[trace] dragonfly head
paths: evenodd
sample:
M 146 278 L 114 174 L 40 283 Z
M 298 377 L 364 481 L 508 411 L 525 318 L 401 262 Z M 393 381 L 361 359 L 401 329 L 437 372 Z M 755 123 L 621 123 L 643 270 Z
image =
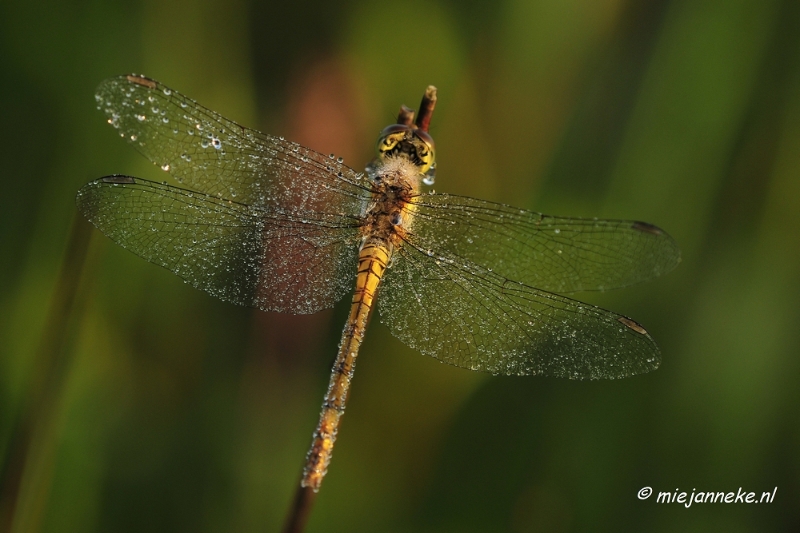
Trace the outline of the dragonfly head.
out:
M 381 132 L 377 145 L 379 160 L 384 161 L 390 157 L 404 156 L 419 169 L 420 174 L 427 175 L 432 174 L 435 164 L 435 154 L 434 141 L 428 132 L 410 125 L 400 124 L 394 124 L 387 127 Z

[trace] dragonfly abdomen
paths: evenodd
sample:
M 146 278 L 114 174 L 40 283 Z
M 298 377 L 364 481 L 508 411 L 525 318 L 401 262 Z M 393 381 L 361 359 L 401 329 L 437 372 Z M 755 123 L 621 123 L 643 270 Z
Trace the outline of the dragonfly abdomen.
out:
M 329 387 L 324 400 L 319 422 L 313 436 L 313 441 L 307 456 L 301 485 L 318 491 L 329 465 L 341 417 L 344 411 L 357 357 L 373 307 L 373 302 L 383 275 L 391 258 L 392 246 L 390 242 L 373 237 L 367 239 L 359 254 L 359 263 L 355 290 L 348 320 L 345 326 L 337 356 L 333 366 Z

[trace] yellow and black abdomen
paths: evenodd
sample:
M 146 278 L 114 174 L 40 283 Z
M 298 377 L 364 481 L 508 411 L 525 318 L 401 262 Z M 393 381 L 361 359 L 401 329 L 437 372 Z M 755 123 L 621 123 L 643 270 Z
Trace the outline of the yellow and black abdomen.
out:
M 319 423 L 313 437 L 313 443 L 307 455 L 302 484 L 317 492 L 328 468 L 341 417 L 344 411 L 357 357 L 373 307 L 379 285 L 391 258 L 392 245 L 386 241 L 368 237 L 360 250 L 355 292 L 352 299 L 350 315 L 344 329 L 341 342 L 323 405 Z

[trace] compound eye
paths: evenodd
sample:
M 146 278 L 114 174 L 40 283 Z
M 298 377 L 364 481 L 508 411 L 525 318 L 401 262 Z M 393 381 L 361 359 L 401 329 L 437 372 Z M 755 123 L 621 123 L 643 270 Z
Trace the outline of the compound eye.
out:
M 429 147 L 429 151 L 433 152 L 435 148 L 433 139 L 429 133 L 420 129 L 416 129 L 418 130 L 414 130 L 414 134 L 420 139 Z
M 392 150 L 405 138 L 407 133 L 411 130 L 411 127 L 401 124 L 394 124 L 384 128 L 379 137 L 377 147 L 379 154 L 383 154 Z
M 434 142 L 431 136 L 426 132 L 419 129 L 414 130 L 414 134 L 421 143 L 417 144 L 417 150 L 416 152 L 420 162 L 420 172 L 423 174 L 427 174 L 433 169 L 435 162 L 435 155 Z

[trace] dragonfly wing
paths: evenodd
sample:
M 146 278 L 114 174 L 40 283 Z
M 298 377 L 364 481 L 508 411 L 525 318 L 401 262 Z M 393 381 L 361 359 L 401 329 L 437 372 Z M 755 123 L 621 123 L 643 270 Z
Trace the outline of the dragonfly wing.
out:
M 246 128 L 204 107 L 193 100 L 153 80 L 134 75 L 106 79 L 96 90 L 97 105 L 120 135 L 151 161 L 170 173 L 184 185 L 209 195 L 250 204 L 300 213 L 359 213 L 369 194 L 368 179 L 330 156 L 325 156 L 302 146 Z
M 680 260 L 680 252 L 674 240 L 665 232 L 655 226 L 642 222 L 554 217 L 495 203 L 450 194 L 424 194 L 415 199 L 415 209 L 411 211 L 415 241 L 420 247 L 451 254 L 533 287 L 560 293 L 618 288 L 650 279 L 672 270 Z
M 658 367 L 661 358 L 658 347 L 646 331 L 632 320 L 609 311 L 511 281 L 494 272 L 449 254 L 431 254 L 410 240 L 395 251 L 396 257 L 392 268 L 387 271 L 379 299 L 380 318 L 400 340 L 412 347 L 443 362 L 464 368 L 503 375 L 543 375 L 579 379 L 620 378 L 649 371 Z
M 359 238 L 357 225 L 347 217 L 320 215 L 315 219 L 299 219 L 293 215 L 237 203 L 179 188 L 126 176 L 110 176 L 89 183 L 80 190 L 76 200 L 79 208 L 89 221 L 114 241 L 150 262 L 162 266 L 178 275 L 191 285 L 223 300 L 268 311 L 311 313 L 330 307 L 350 290 L 353 265 L 356 261 Z

